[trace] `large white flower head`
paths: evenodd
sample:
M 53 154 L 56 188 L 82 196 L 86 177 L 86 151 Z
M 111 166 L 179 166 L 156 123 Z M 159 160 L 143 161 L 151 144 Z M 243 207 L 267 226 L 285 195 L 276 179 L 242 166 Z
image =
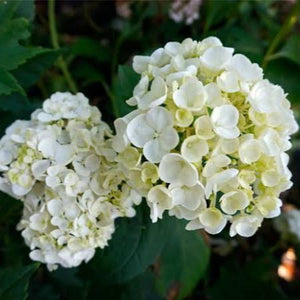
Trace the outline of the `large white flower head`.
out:
M 77 266 L 83 261 L 87 261 L 92 258 L 97 247 L 104 248 L 114 231 L 114 220 L 119 217 L 131 217 L 135 215 L 134 205 L 140 202 L 141 196 L 133 191 L 124 181 L 125 177 L 114 161 L 116 154 L 112 147 L 111 132 L 107 124 L 101 120 L 101 113 L 97 108 L 90 105 L 87 98 L 82 94 L 56 93 L 44 102 L 43 109 L 38 109 L 33 113 L 30 121 L 17 121 L 6 130 L 6 135 L 0 140 L 0 189 L 16 198 L 21 199 L 24 203 L 24 213 L 18 227 L 21 231 L 26 243 L 31 249 L 30 258 L 47 264 L 49 269 L 53 269 L 60 265 L 67 267 Z
M 272 218 L 279 215 L 281 206 L 280 193 L 291 186 L 291 174 L 287 167 L 289 157 L 285 152 L 291 148 L 290 135 L 296 132 L 298 127 L 285 94 L 281 87 L 263 79 L 263 70 L 243 55 L 234 53 L 234 48 L 224 47 L 217 37 L 210 37 L 198 42 L 188 38 L 182 42 L 171 42 L 153 52 L 150 56 L 135 56 L 133 62 L 133 69 L 142 76 L 127 104 L 138 106 L 133 112 L 115 122 L 117 133 L 113 140 L 113 147 L 118 153 L 117 160 L 126 171 L 129 184 L 147 199 L 153 223 L 162 218 L 165 210 L 171 215 L 188 220 L 187 230 L 203 228 L 212 235 L 218 233 L 230 222 L 230 235 L 252 236 L 265 218 Z M 130 162 L 123 158 L 130 152 Z

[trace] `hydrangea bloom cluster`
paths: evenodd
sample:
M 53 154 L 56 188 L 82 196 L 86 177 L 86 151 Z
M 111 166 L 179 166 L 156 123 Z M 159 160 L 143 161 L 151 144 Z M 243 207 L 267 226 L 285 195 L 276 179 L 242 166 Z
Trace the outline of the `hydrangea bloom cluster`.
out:
M 44 102 L 43 109 L 38 109 L 33 113 L 30 121 L 16 121 L 6 131 L 6 135 L 0 140 L 0 170 L 3 174 L 0 178 L 0 189 L 16 198 L 21 199 L 24 203 L 23 216 L 18 226 L 26 243 L 31 249 L 30 258 L 47 264 L 49 269 L 54 269 L 58 265 L 65 267 L 77 266 L 83 261 L 87 261 L 92 258 L 97 247 L 102 248 L 106 246 L 114 231 L 114 220 L 120 216 L 132 217 L 136 213 L 132 205 L 140 203 L 140 196 L 133 191 L 124 181 L 124 177 L 120 171 L 116 169 L 114 161 L 115 154 L 111 146 L 111 132 L 107 124 L 102 121 L 100 112 L 96 107 L 90 106 L 87 98 L 82 94 L 73 95 L 69 93 L 56 93 Z
M 279 197 L 280 193 L 291 186 L 291 174 L 287 167 L 289 157 L 285 152 L 291 147 L 290 135 L 297 131 L 298 127 L 283 89 L 263 78 L 263 70 L 243 55 L 234 53 L 234 49 L 223 46 L 220 40 L 214 37 L 210 37 L 199 42 L 187 39 L 182 42 L 171 42 L 153 52 L 150 56 L 135 56 L 133 63 L 133 69 L 142 76 L 133 93 L 133 97 L 127 101 L 129 105 L 138 106 L 136 110 L 124 117 L 115 121 L 116 135 L 113 139 L 113 147 L 119 153 L 117 158 L 128 175 L 128 183 L 142 195 L 146 197 L 151 213 L 152 222 L 156 222 L 166 210 L 171 215 L 188 220 L 187 230 L 203 228 L 211 234 L 217 234 L 230 222 L 230 236 L 238 234 L 247 237 L 253 235 L 264 219 L 279 216 L 282 203 Z
M 173 0 L 170 7 L 169 11 L 169 15 L 171 19 L 175 21 L 177 23 L 185 22 L 186 25 L 191 25 L 195 20 L 199 19 L 199 13 L 200 7 L 203 1 L 201 0 Z

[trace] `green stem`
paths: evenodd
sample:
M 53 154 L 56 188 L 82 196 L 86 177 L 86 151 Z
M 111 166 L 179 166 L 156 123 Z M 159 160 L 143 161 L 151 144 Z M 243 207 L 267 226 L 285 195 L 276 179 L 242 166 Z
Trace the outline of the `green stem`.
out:
M 48 7 L 49 27 L 52 45 L 55 50 L 59 50 L 60 46 L 59 47 L 57 28 L 56 28 L 55 7 L 55 0 L 48 0 Z M 71 92 L 76 94 L 78 90 L 74 81 L 68 69 L 68 67 L 62 56 L 60 56 L 57 61 L 57 65 L 61 70 L 69 87 Z
M 263 63 L 262 64 L 263 68 L 265 68 L 272 57 L 276 49 L 281 42 L 286 36 L 293 28 L 296 23 L 299 16 L 300 10 L 300 1 L 296 1 L 296 2 L 290 14 L 285 21 L 282 26 L 280 30 L 276 35 L 270 45 L 263 59 Z

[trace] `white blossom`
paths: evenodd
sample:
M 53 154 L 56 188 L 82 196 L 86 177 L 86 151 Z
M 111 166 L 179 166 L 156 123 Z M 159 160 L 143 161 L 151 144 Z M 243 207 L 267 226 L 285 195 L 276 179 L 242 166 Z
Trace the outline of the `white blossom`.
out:
M 175 130 L 172 126 L 173 122 L 171 114 L 163 107 L 154 107 L 146 113 L 138 116 L 133 119 L 128 125 L 127 130 L 127 134 L 129 139 L 133 145 L 138 147 L 143 148 L 143 152 L 145 156 L 150 162 L 157 163 L 162 159 L 163 155 L 167 153 L 172 149 L 178 144 L 178 136 Z
M 66 267 L 74 267 L 90 260 L 98 247 L 105 248 L 115 229 L 114 224 L 115 219 L 119 217 L 133 217 L 135 213 L 134 205 L 139 205 L 142 197 L 126 183 L 122 169 L 115 160 L 116 154 L 112 147 L 111 133 L 108 125 L 101 120 L 101 114 L 97 108 L 90 106 L 87 99 L 81 94 L 73 95 L 69 93 L 56 93 L 44 102 L 43 109 L 39 109 L 34 112 L 30 121 L 17 121 L 6 130 L 6 135 L 0 140 L 0 189 L 21 200 L 24 204 L 23 215 L 18 227 L 31 251 L 30 258 L 47 264 L 49 270 L 53 270 L 59 265 Z M 117 156 L 128 168 L 140 164 L 140 155 L 137 149 L 129 146 L 125 139 L 122 145 L 115 141 L 114 146 L 119 150 L 124 148 L 127 159 L 121 159 L 122 155 Z
M 230 223 L 230 236 L 238 234 L 247 237 L 253 235 L 261 225 L 264 218 L 273 218 L 279 215 L 281 211 L 280 193 L 291 187 L 291 173 L 288 168 L 288 156 L 285 152 L 291 148 L 290 135 L 296 132 L 298 127 L 286 94 L 280 86 L 273 84 L 263 77 L 263 70 L 245 56 L 234 52 L 233 48 L 225 47 L 217 37 L 209 37 L 199 42 L 188 38 L 181 42 L 169 42 L 148 56 L 136 56 L 133 60 L 133 69 L 142 76 L 129 101 L 130 105 L 137 105 L 136 109 L 116 123 L 117 134 L 113 139 L 114 148 L 117 153 L 116 160 L 126 175 L 130 186 L 146 198 L 154 222 L 163 217 L 163 213 L 188 220 L 187 229 L 192 230 L 202 228 L 213 235 L 219 233 Z

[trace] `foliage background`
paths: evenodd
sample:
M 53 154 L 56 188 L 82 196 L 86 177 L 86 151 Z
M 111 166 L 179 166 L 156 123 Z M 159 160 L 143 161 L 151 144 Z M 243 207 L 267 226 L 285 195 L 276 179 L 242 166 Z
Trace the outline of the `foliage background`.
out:
M 200 7 L 200 17 L 190 26 L 172 21 L 167 14 L 172 1 L 120 1 L 64 1 L 0 0 L 0 130 L 2 135 L 6 127 L 16 119 L 29 118 L 30 113 L 54 91 L 81 91 L 89 97 L 92 103 L 101 109 L 104 120 L 111 124 L 115 117 L 125 115 L 130 109 L 125 103 L 138 79 L 130 66 L 132 57 L 137 54 L 147 54 L 169 41 L 181 41 L 188 36 L 198 40 L 210 35 L 218 36 L 226 46 L 230 46 L 264 66 L 266 77 L 275 83 L 281 84 L 288 94 L 298 117 L 300 113 L 300 50 L 299 1 L 257 1 L 204 0 Z M 62 269 L 49 273 L 44 266 L 30 261 L 28 257 L 29 252 L 16 228 L 22 209 L 21 203 L 0 193 L 0 299 L 12 300 L 25 299 L 39 300 L 56 299 L 154 300 L 165 299 L 232 299 L 300 299 L 300 279 L 298 266 L 294 266 L 293 281 L 287 282 L 277 276 L 277 269 L 281 262 L 281 256 L 290 247 L 294 248 L 300 259 L 300 242 L 293 237 L 276 232 L 272 221 L 266 221 L 255 237 L 230 239 L 227 232 L 213 237 L 201 232 L 188 232 L 184 230 L 184 222 L 167 217 L 156 224 L 150 224 L 147 206 L 140 206 L 136 218 L 118 220 L 116 233 L 105 251 L 98 250 L 96 255 L 88 264 L 72 269 Z M 284 201 L 299 207 L 299 160 L 298 139 L 296 135 L 291 165 L 295 186 L 283 196 Z M 126 18 L 117 14 L 118 8 L 125 3 L 129 4 L 130 16 Z

